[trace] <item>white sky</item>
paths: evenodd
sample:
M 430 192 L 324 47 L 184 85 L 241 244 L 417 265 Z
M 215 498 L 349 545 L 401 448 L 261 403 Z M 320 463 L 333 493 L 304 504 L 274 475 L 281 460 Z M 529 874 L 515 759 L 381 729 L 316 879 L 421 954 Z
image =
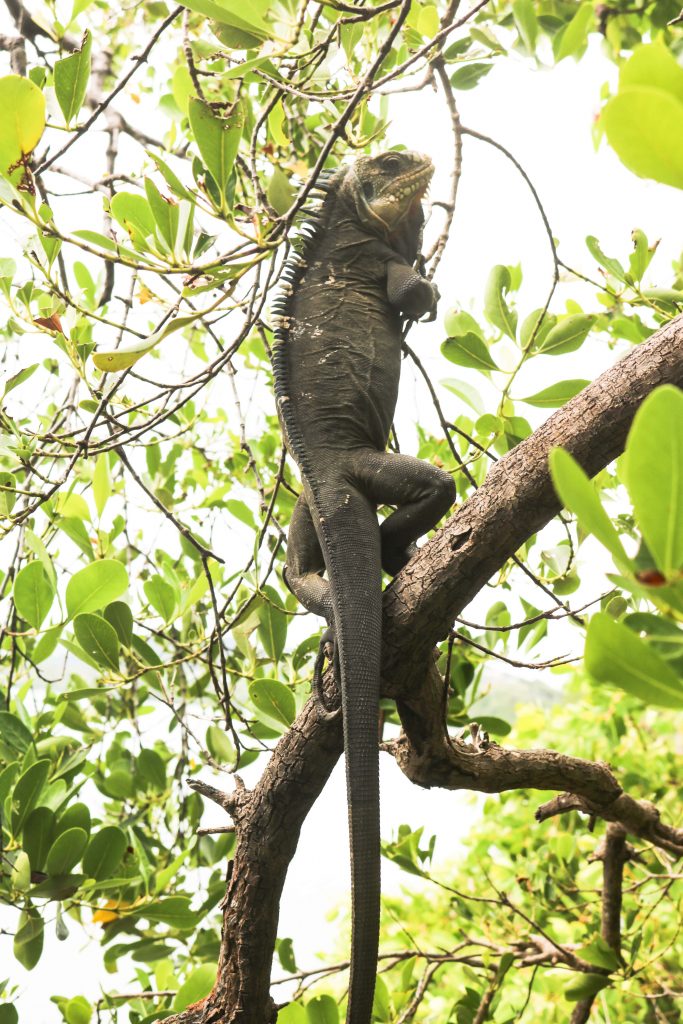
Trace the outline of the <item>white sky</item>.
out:
M 487 76 L 474 91 L 459 94 L 462 123 L 495 138 L 513 151 L 537 187 L 566 262 L 595 276 L 597 270 L 583 243 L 586 234 L 596 234 L 605 253 L 625 259 L 631 248 L 630 233 L 635 226 L 644 229 L 650 240 L 663 239 L 650 272 L 660 285 L 670 284 L 670 260 L 680 253 L 683 195 L 669 188 L 641 181 L 626 171 L 605 145 L 595 154 L 589 129 L 599 106 L 600 86 L 615 73 L 594 38 L 589 54 L 578 65 L 569 59 L 550 71 L 536 71 L 527 60 L 510 60 Z M 453 303 L 480 311 L 487 273 L 495 263 L 523 263 L 525 284 L 518 300 L 522 315 L 544 302 L 553 269 L 544 230 L 527 187 L 504 157 L 481 143 L 466 138 L 463 173 L 451 241 L 437 279 L 443 297 L 442 312 Z M 314 953 L 331 949 L 337 926 L 325 920 L 331 907 L 345 905 L 349 888 L 346 813 L 343 767 L 339 764 L 323 796 L 308 817 L 285 889 L 279 935 L 292 937 L 299 965 L 310 967 Z M 50 994 L 98 996 L 101 984 L 108 991 L 127 986 L 133 973 L 127 969 L 120 978 L 104 974 L 99 946 L 86 947 L 76 925 L 64 944 L 48 937 L 42 960 L 30 975 L 12 962 L 11 973 L 22 989 L 18 1004 L 21 1022 L 52 1024 L 62 1018 L 49 1000 Z M 406 781 L 390 758 L 382 757 L 382 833 L 389 838 L 403 822 L 438 834 L 435 870 L 457 858 L 459 843 L 477 812 L 470 795 L 419 790 Z M 436 97 L 426 90 L 419 97 L 401 96 L 389 140 L 431 154 L 438 169 L 432 197 L 446 194 L 446 175 L 451 162 L 450 125 Z M 593 377 L 616 358 L 602 341 L 591 338 L 573 359 L 564 357 L 563 377 Z M 415 332 L 411 339 L 438 377 L 456 376 L 459 370 L 432 359 L 444 334 L 439 324 Z M 408 372 L 401 394 L 400 422 L 430 415 L 425 394 Z M 558 368 L 545 357 L 536 359 L 515 395 L 529 394 L 557 378 Z M 420 884 L 384 865 L 384 892 L 395 892 L 402 885 Z M 12 929 L 16 917 L 0 910 L 0 925 Z M 536 423 L 546 417 L 530 409 L 529 418 Z M 220 817 L 207 811 L 207 820 L 223 823 Z M 593 595 L 600 583 L 592 581 Z M 590 309 L 590 289 L 585 302 Z

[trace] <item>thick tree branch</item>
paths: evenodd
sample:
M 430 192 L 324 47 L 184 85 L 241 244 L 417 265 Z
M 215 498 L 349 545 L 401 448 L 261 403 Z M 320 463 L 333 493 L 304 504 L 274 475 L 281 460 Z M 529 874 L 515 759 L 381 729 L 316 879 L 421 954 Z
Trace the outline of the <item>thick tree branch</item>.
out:
M 555 414 L 540 429 L 492 467 L 484 484 L 394 581 L 385 594 L 384 692 L 397 698 L 405 733 L 391 748 L 403 770 L 418 784 L 496 792 L 519 787 L 566 791 L 585 808 L 669 848 L 683 846 L 683 832 L 660 824 L 653 806 L 625 796 L 608 767 L 549 751 L 513 751 L 493 745 L 485 749 L 464 746 L 446 737 L 443 723 L 442 682 L 433 669 L 432 646 L 448 634 L 454 619 L 517 549 L 560 510 L 548 472 L 548 452 L 559 444 L 570 450 L 590 475 L 596 474 L 622 451 L 630 424 L 641 401 L 657 386 L 666 383 L 683 384 L 683 318 L 679 317 L 637 348 Z M 174 1024 L 219 1022 L 269 1024 L 276 1018 L 268 987 L 280 895 L 303 821 L 342 751 L 341 724 L 319 720 L 310 701 L 276 748 L 260 782 L 253 792 L 239 791 L 231 803 L 237 834 L 236 852 L 225 899 L 223 940 L 216 988 L 205 1001 L 168 1020 Z M 539 812 L 539 820 L 550 815 L 547 806 Z

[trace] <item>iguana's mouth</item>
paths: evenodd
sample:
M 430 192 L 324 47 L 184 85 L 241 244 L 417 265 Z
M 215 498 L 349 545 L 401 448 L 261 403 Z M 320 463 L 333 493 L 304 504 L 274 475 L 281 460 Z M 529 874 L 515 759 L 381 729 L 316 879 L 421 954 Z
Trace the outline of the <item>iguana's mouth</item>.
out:
M 392 183 L 387 192 L 380 198 L 400 202 L 407 200 L 422 199 L 426 193 L 434 172 L 434 166 L 429 158 L 420 156 L 419 160 L 420 166 L 413 171 L 403 175 L 399 181 Z

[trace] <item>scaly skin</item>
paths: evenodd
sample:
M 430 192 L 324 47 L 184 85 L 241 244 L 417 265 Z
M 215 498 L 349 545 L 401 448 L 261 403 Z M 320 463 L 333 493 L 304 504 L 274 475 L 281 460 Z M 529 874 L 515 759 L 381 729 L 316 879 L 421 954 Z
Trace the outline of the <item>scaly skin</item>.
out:
M 306 608 L 324 617 L 334 631 L 341 686 L 350 835 L 352 890 L 352 949 L 347 1024 L 369 1024 L 376 978 L 380 907 L 380 871 L 378 721 L 380 681 L 382 570 L 395 574 L 409 560 L 416 539 L 436 524 L 455 499 L 452 477 L 426 462 L 385 451 L 394 412 L 400 376 L 402 318 L 435 313 L 437 290 L 412 267 L 419 254 L 423 218 L 420 200 L 434 171 L 429 160 L 415 153 L 392 153 L 361 159 L 335 173 L 325 186 L 326 198 L 306 249 L 304 264 L 294 259 L 288 267 L 286 293 L 273 308 L 279 314 L 273 362 L 278 409 L 287 446 L 302 472 L 303 492 L 294 511 L 288 539 L 286 582 Z M 376 507 L 387 504 L 398 508 L 378 526 Z

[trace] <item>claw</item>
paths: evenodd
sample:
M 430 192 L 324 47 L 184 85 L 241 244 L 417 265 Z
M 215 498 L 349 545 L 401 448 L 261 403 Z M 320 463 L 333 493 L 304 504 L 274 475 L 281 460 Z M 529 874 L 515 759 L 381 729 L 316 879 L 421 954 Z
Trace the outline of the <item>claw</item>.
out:
M 340 679 L 340 672 L 337 648 L 332 627 L 328 627 L 321 636 L 318 653 L 316 657 L 312 682 L 312 692 L 316 705 L 318 716 L 323 720 L 332 720 L 338 717 L 341 711 L 341 706 L 331 707 L 327 704 L 322 681 L 323 667 L 326 659 L 333 661 L 335 680 L 338 687 Z

